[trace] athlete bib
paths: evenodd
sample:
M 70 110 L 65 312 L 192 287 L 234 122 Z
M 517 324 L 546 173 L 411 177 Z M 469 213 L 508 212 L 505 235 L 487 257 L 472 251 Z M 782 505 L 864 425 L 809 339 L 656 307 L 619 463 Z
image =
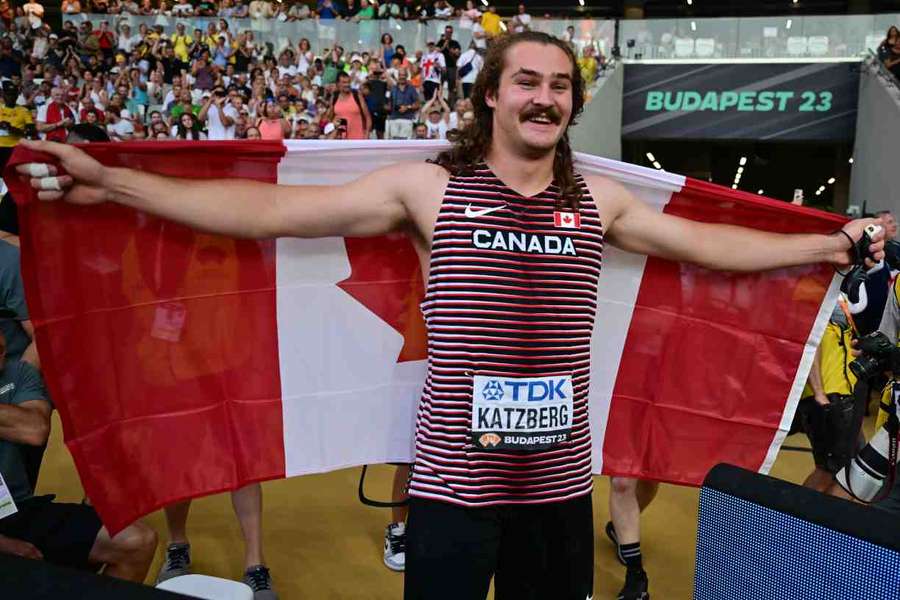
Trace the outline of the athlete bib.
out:
M 569 439 L 573 414 L 573 391 L 571 375 L 527 378 L 510 378 L 475 374 L 473 382 L 473 397 L 471 427 L 473 442 L 477 447 L 484 449 L 540 450 L 549 448 Z

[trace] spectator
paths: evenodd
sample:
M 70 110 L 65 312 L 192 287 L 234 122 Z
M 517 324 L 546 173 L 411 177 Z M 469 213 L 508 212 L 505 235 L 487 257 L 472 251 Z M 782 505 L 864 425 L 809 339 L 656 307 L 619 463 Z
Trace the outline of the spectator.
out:
M 447 139 L 447 134 L 450 109 L 437 89 L 434 95 L 425 105 L 422 109 L 420 121 L 424 122 L 427 128 L 427 137 L 430 139 Z
M 474 39 L 468 50 L 461 55 L 457 63 L 457 74 L 462 86 L 462 92 L 463 98 L 469 98 L 475 81 L 483 65 L 483 59 L 477 48 Z
M 446 66 L 446 71 L 443 80 L 447 85 L 449 100 L 454 103 L 457 93 L 458 82 L 457 79 L 457 63 L 462 51 L 459 42 L 452 38 L 454 31 L 452 26 L 447 25 L 444 32 L 439 42 L 438 47 L 444 57 Z
M 434 9 L 433 13 L 435 19 L 446 20 L 453 18 L 453 9 L 446 0 L 437 0 L 434 5 Z
M 482 15 L 481 11 L 475 6 L 475 0 L 466 0 L 466 8 L 462 11 L 460 21 L 460 27 L 463 29 L 473 29 L 473 25 L 480 22 Z
M 26 17 L 31 28 L 36 29 L 40 28 L 43 24 L 44 8 L 37 0 L 29 0 L 22 7 L 23 12 Z
M 501 17 L 497 14 L 495 5 L 489 5 L 486 12 L 482 15 L 481 26 L 488 37 L 497 37 L 501 32 Z
M 0 109 L 0 170 L 4 167 L 18 141 L 24 137 L 31 137 L 34 132 L 34 126 L 31 111 L 17 103 L 21 91 L 11 82 L 4 82 L 3 87 L 3 105 Z
M 77 14 L 81 13 L 82 10 L 81 5 L 79 0 L 62 0 L 61 5 L 61 12 L 66 15 Z
M 135 523 L 111 537 L 92 507 L 84 504 L 66 504 L 54 502 L 52 496 L 34 497 L 34 485 L 38 478 L 41 458 L 49 436 L 52 406 L 37 369 L 25 362 L 5 358 L 5 340 L 0 336 L 0 458 L 0 469 L 19 511 L 0 521 L 0 551 L 63 566 L 86 569 L 105 564 L 104 575 L 142 582 L 153 559 L 157 543 L 156 534 L 142 522 Z
M 173 106 L 169 112 L 170 116 L 173 120 L 177 120 L 184 113 L 195 115 L 199 114 L 201 106 L 193 104 L 192 95 L 189 89 L 182 88 L 178 103 Z
M 172 137 L 183 140 L 205 140 L 206 136 L 200 130 L 198 121 L 193 113 L 184 112 L 176 119 L 176 124 L 172 129 Z
M 511 21 L 511 29 L 514 33 L 518 33 L 530 30 L 531 20 L 531 16 L 526 12 L 526 8 L 524 4 L 520 3 L 517 9 L 517 13 Z
M 890 51 L 885 60 L 884 58 L 884 65 L 896 78 L 900 78 L 900 35 L 895 35 L 893 42 L 890 47 Z
M 427 46 L 428 50 L 420 62 L 423 82 L 422 81 L 423 94 L 425 98 L 431 98 L 434 94 L 435 90 L 441 87 L 443 75 L 446 69 L 446 62 L 443 54 L 437 49 L 434 41 L 428 41 Z
M 227 97 L 226 91 L 218 86 L 206 99 L 198 115 L 198 120 L 202 123 L 207 123 L 208 140 L 235 140 L 235 122 L 240 113 Z
M 104 112 L 95 106 L 94 101 L 90 96 L 88 96 L 82 99 L 81 104 L 82 107 L 79 114 L 79 122 L 88 122 L 88 115 L 93 115 L 92 124 L 105 125 L 106 121 L 106 116 Z
M 877 54 L 879 59 L 884 62 L 891 56 L 893 48 L 900 34 L 900 29 L 892 25 L 888 30 L 885 38 L 877 48 Z
M 416 123 L 414 127 L 414 132 L 413 139 L 420 140 L 424 140 L 428 139 L 428 127 L 423 123 Z
M 588 85 L 594 82 L 597 77 L 598 71 L 598 62 L 595 57 L 595 50 L 592 45 L 588 45 L 583 48 L 582 55 L 578 60 L 577 63 L 582 75 L 584 82 Z
M 413 123 L 420 105 L 418 92 L 408 83 L 406 70 L 401 69 L 398 74 L 397 84 L 392 88 L 390 97 L 391 107 L 390 119 L 386 122 L 386 135 L 388 139 L 411 139 L 413 132 Z
M 115 112 L 110 113 L 111 124 L 107 125 L 107 130 L 110 136 L 113 141 L 130 141 L 135 136 L 135 126 L 133 122 L 131 112 L 127 109 L 122 109 L 117 116 Z
M 372 127 L 378 139 L 383 139 L 384 137 L 387 116 L 386 111 L 389 84 L 380 62 L 374 59 L 370 63 L 368 79 L 362 88 L 368 110 L 372 120 Z
M 253 19 L 264 19 L 274 17 L 274 10 L 270 2 L 263 0 L 252 0 L 249 5 L 249 16 Z
M 291 129 L 291 124 L 283 117 L 280 106 L 274 102 L 266 102 L 262 105 L 261 115 L 254 126 L 259 130 L 262 139 L 273 140 L 281 140 L 290 136 Z
M 339 73 L 337 80 L 337 89 L 331 99 L 331 109 L 327 120 L 342 119 L 346 124 L 347 132 L 346 139 L 368 139 L 371 130 L 372 120 L 364 100 L 356 90 L 352 90 L 350 86 L 351 76 L 346 73 Z
M 319 19 L 336 19 L 341 17 L 338 9 L 333 4 L 332 0 L 318 0 L 318 7 L 317 11 Z
M 262 138 L 260 131 L 257 127 L 252 126 L 247 129 L 246 135 L 246 139 L 251 139 L 258 140 Z
M 390 66 L 395 53 L 394 48 L 394 40 L 390 33 L 383 33 L 380 39 L 380 45 L 375 57 L 377 59 L 386 67 Z
M 71 108 L 65 104 L 63 96 L 63 89 L 56 87 L 50 91 L 51 101 L 40 106 L 37 115 L 37 131 L 42 134 L 43 138 L 50 141 L 65 142 L 68 129 L 75 125 L 75 116 Z

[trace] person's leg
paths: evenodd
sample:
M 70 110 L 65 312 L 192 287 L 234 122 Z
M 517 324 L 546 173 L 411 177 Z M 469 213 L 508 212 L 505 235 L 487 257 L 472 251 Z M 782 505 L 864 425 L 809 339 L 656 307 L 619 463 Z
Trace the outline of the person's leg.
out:
M 89 556 L 90 562 L 105 564 L 104 574 L 110 576 L 137 582 L 143 582 L 153 559 L 158 542 L 156 532 L 142 522 L 136 522 L 115 535 L 111 537 L 105 526 L 101 529 L 90 552 Z
M 169 543 L 181 543 L 188 544 L 189 542 L 186 531 L 187 520 L 191 504 L 189 500 L 166 506 L 164 510 L 169 534 Z
M 408 524 L 406 569 L 404 583 L 404 600 L 485 600 L 490 586 L 490 581 L 496 569 L 501 533 L 499 508 L 466 508 L 442 502 L 411 497 Z
M 240 525 L 244 541 L 244 569 L 265 564 L 262 546 L 262 492 L 260 483 L 253 483 L 231 492 L 231 497 L 234 511 Z
M 495 600 L 542 600 L 548 598 L 563 600 L 585 600 L 593 595 L 594 548 L 592 502 L 589 494 L 576 499 L 542 505 L 505 507 L 502 522 L 502 535 L 495 584 Z
M 406 522 L 408 514 L 408 505 L 392 506 L 392 522 L 386 527 L 385 532 L 383 558 L 384 564 L 391 570 L 400 572 L 405 570 L 406 554 Z M 394 504 L 408 500 L 407 487 L 410 469 L 410 464 L 397 464 L 394 473 L 391 500 Z
M 607 534 L 616 544 L 617 557 L 626 567 L 625 583 L 617 598 L 624 600 L 639 600 L 647 597 L 648 582 L 646 573 L 643 568 L 640 544 L 640 514 L 654 498 L 658 489 L 658 484 L 630 478 L 611 477 L 609 509 L 611 520 L 606 529 Z
M 810 488 L 823 493 L 828 491 L 833 482 L 833 477 L 832 473 L 825 469 L 817 466 L 802 484 L 805 487 Z
M 407 487 L 410 470 L 410 465 L 397 465 L 394 473 L 391 500 L 395 503 L 402 502 L 408 499 Z M 397 523 L 406 522 L 409 509 L 407 504 L 403 506 L 396 506 L 392 507 L 392 522 Z
M 166 547 L 165 557 L 156 579 L 157 584 L 172 578 L 189 574 L 191 565 L 190 545 L 186 530 L 186 526 L 191 502 L 188 500 L 166 506 L 164 510 L 169 538 Z

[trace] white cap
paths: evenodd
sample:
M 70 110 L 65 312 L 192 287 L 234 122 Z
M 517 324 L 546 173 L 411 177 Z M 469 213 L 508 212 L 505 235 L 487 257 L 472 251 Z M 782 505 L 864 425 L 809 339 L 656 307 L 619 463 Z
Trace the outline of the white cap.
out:
M 362 62 L 362 59 L 360 55 L 358 54 L 353 54 L 350 61 L 351 63 L 357 61 Z
M 333 123 L 329 122 L 325 126 L 323 131 L 325 135 L 328 135 L 335 131 L 335 126 Z

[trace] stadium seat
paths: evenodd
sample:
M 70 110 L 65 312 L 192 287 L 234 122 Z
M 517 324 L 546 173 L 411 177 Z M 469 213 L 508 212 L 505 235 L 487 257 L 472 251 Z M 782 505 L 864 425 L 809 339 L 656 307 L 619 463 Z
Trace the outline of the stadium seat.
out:
M 253 593 L 250 587 L 243 583 L 235 581 L 203 575 L 192 574 L 172 578 L 161 583 L 156 588 L 164 590 L 210 600 L 253 600 Z
M 810 55 L 819 57 L 828 55 L 829 51 L 829 38 L 826 36 L 810 36 L 808 39 L 808 51 Z
M 807 54 L 808 48 L 808 38 L 803 36 L 793 36 L 788 38 L 787 43 L 787 51 L 790 56 L 803 56 Z

